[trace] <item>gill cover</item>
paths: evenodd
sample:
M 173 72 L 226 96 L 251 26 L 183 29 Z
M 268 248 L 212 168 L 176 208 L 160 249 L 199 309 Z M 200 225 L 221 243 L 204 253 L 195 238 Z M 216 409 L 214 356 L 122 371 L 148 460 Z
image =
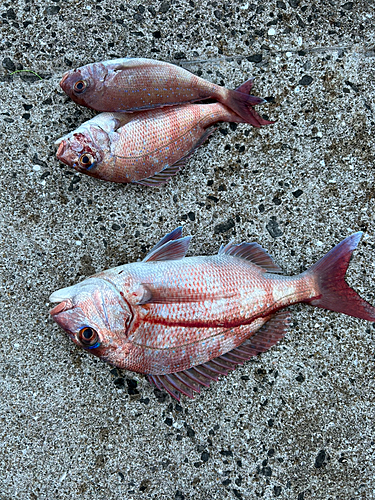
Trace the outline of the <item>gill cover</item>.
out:
M 49 299 L 51 303 L 59 303 L 49 312 L 53 318 L 69 335 L 74 342 L 82 347 L 92 347 L 98 342 L 103 346 L 116 342 L 116 338 L 123 339 L 125 336 L 133 315 L 129 306 L 112 283 L 100 278 L 89 278 L 80 283 L 54 292 Z

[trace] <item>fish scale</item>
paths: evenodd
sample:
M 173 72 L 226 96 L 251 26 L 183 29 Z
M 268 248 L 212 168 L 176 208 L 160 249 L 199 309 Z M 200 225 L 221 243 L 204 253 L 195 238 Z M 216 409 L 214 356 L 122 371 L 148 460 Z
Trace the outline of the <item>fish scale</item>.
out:
M 69 71 L 63 75 L 60 86 L 75 102 L 99 111 L 136 111 L 158 107 L 169 106 L 211 98 L 218 100 L 244 119 L 248 123 L 258 126 L 272 123 L 260 117 L 254 110 L 252 106 L 266 102 L 264 99 L 248 95 L 253 83 L 252 78 L 233 91 L 205 80 L 178 66 L 161 61 L 141 58 L 124 58 L 91 64 Z
M 119 102 L 123 97 L 123 88 L 129 93 L 139 93 L 138 101 L 131 106 L 136 109 L 144 107 L 150 108 L 152 104 L 159 104 L 159 101 L 170 100 L 175 103 L 188 102 L 194 99 L 204 99 L 208 95 L 214 97 L 217 92 L 217 86 L 198 77 L 187 71 L 181 71 L 181 74 L 176 74 L 175 67 L 171 65 L 158 66 L 149 64 L 147 66 L 146 60 L 139 60 L 140 63 L 137 75 L 130 80 L 127 71 L 117 72 L 111 80 L 111 87 L 113 87 L 111 95 L 111 102 Z M 153 82 L 162 82 L 162 86 L 155 87 Z M 121 111 L 122 107 L 114 110 L 115 111 Z
M 175 174 L 195 150 L 214 130 L 212 126 L 219 121 L 241 122 L 244 120 L 220 103 L 203 105 L 192 104 L 135 113 L 129 117 L 123 118 L 124 113 L 104 113 L 80 126 L 75 132 L 70 133 L 55 142 L 60 145 L 56 156 L 63 162 L 88 175 L 115 182 L 140 182 L 152 178 L 157 173 L 164 172 L 166 177 L 159 182 L 166 182 L 170 176 Z M 95 162 L 85 165 L 80 163 L 80 158 L 87 153 L 95 158 Z M 166 170 L 174 165 L 178 167 L 172 174 Z
M 197 335 L 197 328 L 169 327 L 166 331 L 160 324 L 157 330 L 150 330 L 147 324 L 143 325 L 130 339 L 132 346 L 131 357 L 127 358 L 126 365 L 122 367 L 129 369 L 145 373 L 162 374 L 185 370 L 192 366 L 196 366 L 230 351 L 245 341 L 251 334 L 256 332 L 265 322 L 264 318 L 256 319 L 250 329 L 247 324 L 224 330 L 220 328 L 210 328 L 202 329 L 202 335 Z M 163 335 L 162 345 L 156 346 L 146 344 L 148 337 L 155 338 L 158 332 Z M 182 339 L 188 339 L 181 345 L 175 344 L 176 340 L 180 344 Z
M 216 256 L 185 257 L 191 237 L 181 238 L 182 228 L 177 228 L 162 239 L 149 253 L 143 261 L 104 271 L 78 284 L 58 291 L 51 295 L 50 302 L 59 302 L 50 314 L 76 344 L 115 366 L 149 375 L 149 380 L 178 399 L 180 394 L 191 396 L 220 375 L 224 375 L 251 357 L 270 348 L 284 336 L 290 322 L 288 312 L 281 310 L 289 305 L 302 302 L 375 322 L 375 308 L 361 298 L 344 280 L 351 256 L 359 241 L 361 232 L 345 239 L 308 270 L 296 276 L 283 276 L 280 269 L 257 243 L 230 244 L 221 248 Z
M 116 143 L 116 148 L 113 152 L 118 159 L 116 163 L 123 163 L 122 160 L 128 160 L 140 158 L 145 171 L 142 175 L 147 177 L 147 160 L 146 155 L 159 155 L 165 159 L 168 164 L 172 164 L 180 158 L 179 152 L 182 147 L 184 151 L 190 151 L 199 138 L 204 132 L 206 128 L 220 120 L 225 121 L 232 116 L 221 104 L 205 106 L 194 105 L 181 107 L 181 112 L 177 113 L 175 108 L 169 108 L 161 112 L 157 110 L 148 112 L 147 121 L 142 114 L 137 116 L 132 122 L 132 126 L 117 130 L 120 135 L 119 139 Z M 145 136 L 150 138 L 145 145 Z
M 195 257 L 147 266 L 136 263 L 104 272 L 98 275 L 110 280 L 117 288 L 121 289 L 124 277 L 118 274 L 117 269 L 127 272 L 134 284 L 141 283 L 152 288 L 151 294 L 157 294 L 159 300 L 166 300 L 166 303 L 154 303 L 144 304 L 139 313 L 143 322 L 150 322 L 150 329 L 159 324 L 163 327 L 176 324 L 187 326 L 202 327 L 215 323 L 227 328 L 250 322 L 255 317 L 263 314 L 268 311 L 271 305 L 275 310 L 288 305 L 292 301 L 308 298 L 315 293 L 313 279 L 309 276 L 298 279 L 291 277 L 273 275 L 248 262 L 225 255 L 205 257 Z M 285 295 L 287 289 L 293 289 L 293 296 Z M 278 301 L 274 301 L 274 296 L 281 297 Z M 195 335 L 201 335 L 201 331 Z
M 121 59 L 88 65 L 66 73 L 60 83 L 64 91 L 80 104 L 105 112 L 83 124 L 76 130 L 57 140 L 55 144 L 59 145 L 57 156 L 60 161 L 87 175 L 114 182 L 134 182 L 149 186 L 159 186 L 176 174 L 194 152 L 214 130 L 213 125 L 219 121 L 250 124 L 257 127 L 274 123 L 261 117 L 254 111 L 253 106 L 265 102 L 263 99 L 248 95 L 254 80 L 248 80 L 235 90 L 229 90 L 204 80 L 175 65 L 147 59 Z M 218 99 L 218 104 L 194 105 L 188 103 L 209 98 Z

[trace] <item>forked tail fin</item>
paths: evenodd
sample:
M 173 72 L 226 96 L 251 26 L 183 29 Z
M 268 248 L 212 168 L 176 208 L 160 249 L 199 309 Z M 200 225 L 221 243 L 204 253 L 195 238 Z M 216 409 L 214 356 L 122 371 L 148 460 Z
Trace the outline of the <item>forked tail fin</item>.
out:
M 352 316 L 370 321 L 375 322 L 375 308 L 370 304 L 359 296 L 345 281 L 345 274 L 349 264 L 352 253 L 357 246 L 363 232 L 358 232 L 348 237 L 331 250 L 321 259 L 309 269 L 305 272 L 314 274 L 316 276 L 320 293 L 317 297 L 305 301 L 315 306 L 346 314 Z
M 250 124 L 255 127 L 259 127 L 275 123 L 274 121 L 269 121 L 264 119 L 254 110 L 253 106 L 267 102 L 262 98 L 254 96 L 248 94 L 253 84 L 253 79 L 250 79 L 234 90 L 229 90 L 225 104 L 245 120 L 245 122 Z

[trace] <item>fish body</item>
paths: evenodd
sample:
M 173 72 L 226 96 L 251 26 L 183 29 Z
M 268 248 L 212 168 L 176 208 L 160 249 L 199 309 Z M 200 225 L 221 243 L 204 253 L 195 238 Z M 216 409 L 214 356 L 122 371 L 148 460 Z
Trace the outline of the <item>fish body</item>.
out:
M 194 151 L 214 130 L 213 125 L 219 121 L 244 122 L 242 118 L 220 103 L 210 104 L 190 104 L 133 113 L 102 113 L 82 125 L 76 130 L 57 140 L 58 149 L 56 158 L 81 172 L 104 180 L 123 183 L 136 182 L 152 186 L 161 184 L 177 173 Z
M 294 277 L 280 275 L 281 270 L 257 243 L 230 244 L 221 248 L 216 256 L 184 257 L 191 238 L 181 238 L 181 227 L 164 237 L 142 262 L 132 263 L 104 271 L 77 284 L 53 293 L 49 301 L 59 303 L 51 312 L 52 317 L 68 334 L 75 343 L 112 365 L 140 373 L 148 374 L 150 381 L 165 389 L 178 399 L 180 392 L 189 396 L 220 374 L 224 374 L 251 357 L 268 349 L 285 335 L 289 322 L 289 313 L 281 310 L 292 304 L 304 302 L 375 322 L 375 309 L 346 284 L 344 277 L 352 253 L 362 234 L 357 233 L 342 242 L 308 270 Z
M 235 90 L 230 90 L 205 80 L 178 66 L 164 62 L 150 59 L 138 58 L 124 58 L 90 64 L 69 71 L 64 74 L 60 84 L 65 93 L 77 103 L 98 111 L 111 112 L 136 111 L 186 103 L 212 98 L 226 105 L 243 118 L 246 122 L 256 126 L 272 123 L 262 118 L 254 111 L 253 106 L 266 102 L 263 98 L 248 95 L 253 81 L 249 80 Z

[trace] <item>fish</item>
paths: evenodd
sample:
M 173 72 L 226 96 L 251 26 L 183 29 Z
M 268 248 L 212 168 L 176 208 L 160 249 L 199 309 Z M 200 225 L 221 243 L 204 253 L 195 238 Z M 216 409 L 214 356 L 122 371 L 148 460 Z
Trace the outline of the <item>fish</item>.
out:
M 352 254 L 362 235 L 360 231 L 346 238 L 306 271 L 294 276 L 281 275 L 282 270 L 258 243 L 230 243 L 220 247 L 217 255 L 186 257 L 191 237 L 182 237 L 182 227 L 178 227 L 159 241 L 141 262 L 131 263 L 100 272 L 74 285 L 55 291 L 49 298 L 50 303 L 57 303 L 50 312 L 53 319 L 79 347 L 116 367 L 147 375 L 149 381 L 179 401 L 182 394 L 191 398 L 203 388 L 251 358 L 269 349 L 284 337 L 290 324 L 291 314 L 285 307 L 301 302 L 375 322 L 375 308 L 359 296 L 345 281 L 345 275 Z
M 103 180 L 121 183 L 135 183 L 151 186 L 158 186 L 166 182 L 181 169 L 195 151 L 215 130 L 214 124 L 220 121 L 243 123 L 243 119 L 224 105 L 218 102 L 210 104 L 188 104 L 133 113 L 102 113 L 87 121 L 74 131 L 58 139 L 55 143 L 58 147 L 57 159 L 80 172 Z
M 248 123 L 257 126 L 273 123 L 260 117 L 252 107 L 267 102 L 265 99 L 248 94 L 253 84 L 253 78 L 247 81 L 235 90 L 230 90 L 205 80 L 178 66 L 161 61 L 142 58 L 121 58 L 102 62 L 92 63 L 66 72 L 61 79 L 60 85 L 63 91 L 76 103 L 98 111 L 107 112 L 131 112 L 210 99 L 215 99 L 230 108 Z

